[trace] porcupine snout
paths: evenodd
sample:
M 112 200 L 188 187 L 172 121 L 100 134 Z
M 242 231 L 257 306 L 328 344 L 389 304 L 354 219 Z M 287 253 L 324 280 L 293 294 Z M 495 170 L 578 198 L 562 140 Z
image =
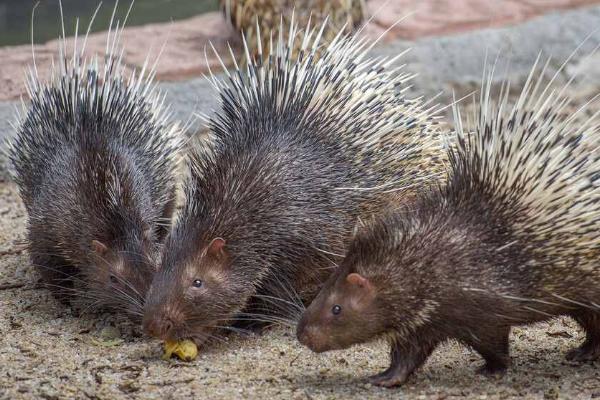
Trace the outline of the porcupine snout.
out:
M 324 351 L 326 347 L 323 339 L 323 335 L 318 325 L 309 323 L 306 318 L 303 318 L 298 325 L 296 333 L 297 338 L 300 343 L 313 351 L 318 353 Z
M 143 323 L 143 329 L 145 333 L 151 336 L 161 339 L 165 340 L 170 338 L 175 335 L 173 335 L 176 323 L 167 313 L 162 312 L 150 318 L 144 318 Z

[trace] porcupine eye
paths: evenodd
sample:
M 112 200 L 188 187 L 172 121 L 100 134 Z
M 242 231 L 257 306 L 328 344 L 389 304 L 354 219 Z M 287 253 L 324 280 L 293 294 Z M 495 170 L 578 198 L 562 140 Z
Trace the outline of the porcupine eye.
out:
M 110 275 L 109 278 L 109 279 L 112 284 L 116 284 L 118 283 L 118 279 L 114 275 Z
M 340 314 L 342 310 L 341 306 L 337 305 L 334 305 L 332 309 L 332 313 L 335 315 L 336 315 Z
M 193 287 L 196 288 L 201 288 L 203 284 L 202 280 L 198 279 L 195 279 L 192 284 Z

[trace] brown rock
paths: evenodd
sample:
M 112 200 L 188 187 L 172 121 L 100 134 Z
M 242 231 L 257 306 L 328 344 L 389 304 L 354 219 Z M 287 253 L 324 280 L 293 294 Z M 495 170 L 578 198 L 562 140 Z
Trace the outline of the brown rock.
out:
M 236 42 L 236 36 L 233 30 L 219 13 L 213 12 L 194 17 L 189 19 L 172 23 L 163 23 L 127 28 L 123 31 L 122 42 L 126 44 L 125 63 L 132 66 L 142 67 L 147 57 L 151 67 L 163 48 L 156 70 L 158 79 L 180 79 L 200 75 L 208 70 L 207 65 L 215 69 L 219 64 L 210 47 L 211 42 L 220 54 L 226 54 L 228 41 Z M 23 45 L 0 48 L 0 100 L 16 99 L 25 92 L 24 80 L 26 68 L 33 62 L 31 45 Z M 57 39 L 44 44 L 34 46 L 35 60 L 40 79 L 45 80 L 50 74 L 52 59 L 57 59 L 59 44 Z M 86 54 L 103 53 L 106 45 L 106 32 L 90 34 L 86 46 Z M 70 38 L 67 41 L 67 48 L 72 49 L 74 40 Z M 207 47 L 207 59 L 204 52 Z M 80 37 L 79 46 L 83 43 Z

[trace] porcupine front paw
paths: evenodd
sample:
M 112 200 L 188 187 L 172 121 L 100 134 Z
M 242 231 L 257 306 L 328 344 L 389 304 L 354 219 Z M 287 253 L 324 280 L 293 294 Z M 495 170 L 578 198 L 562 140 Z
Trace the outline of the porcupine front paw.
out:
M 373 376 L 369 378 L 369 382 L 374 385 L 389 388 L 399 386 L 406 382 L 412 373 L 417 369 L 422 366 L 437 344 L 435 341 L 421 343 L 413 343 L 409 346 L 400 346 L 394 342 L 391 343 L 390 359 L 391 359 L 390 367 L 382 373 Z
M 600 358 L 600 313 L 594 312 L 584 309 L 572 315 L 584 330 L 586 334 L 586 338 L 583 344 L 577 348 L 570 351 L 566 354 L 566 359 L 570 361 L 583 362 L 593 361 Z
M 594 342 L 589 342 L 587 341 L 579 347 L 572 350 L 567 353 L 566 359 L 570 361 L 583 362 L 588 362 L 596 360 L 600 358 L 600 343 Z
M 477 373 L 485 376 L 494 378 L 501 377 L 505 374 L 508 368 L 508 365 L 504 363 L 494 363 L 486 362 L 484 365 L 477 369 Z
M 377 386 L 390 388 L 392 387 L 399 386 L 406 382 L 410 374 L 406 369 L 389 369 L 381 373 L 368 378 L 369 383 Z

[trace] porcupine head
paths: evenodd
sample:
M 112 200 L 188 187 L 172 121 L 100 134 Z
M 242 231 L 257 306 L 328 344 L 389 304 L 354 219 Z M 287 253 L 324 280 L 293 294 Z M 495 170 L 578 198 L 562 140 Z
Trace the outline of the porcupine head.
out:
M 318 353 L 333 350 L 345 349 L 355 344 L 363 343 L 383 334 L 388 330 L 389 316 L 385 314 L 389 301 L 382 299 L 384 289 L 390 286 L 390 280 L 381 265 L 374 266 L 378 261 L 369 256 L 375 250 L 370 238 L 361 239 L 362 222 L 359 221 L 354 230 L 354 236 L 347 254 L 339 268 L 329 279 L 307 309 L 303 313 L 297 328 L 297 337 L 301 343 Z
M 90 243 L 89 264 L 82 267 L 82 273 L 87 283 L 89 292 L 106 294 L 103 304 L 119 309 L 124 306 L 132 306 L 131 310 L 127 309 L 124 311 L 130 311 L 137 315 L 139 311 L 137 304 L 143 302 L 143 295 L 147 292 L 156 269 L 156 260 L 158 253 L 157 239 L 151 229 L 142 229 L 140 237 L 131 237 L 138 235 L 131 235 L 126 239 L 112 243 L 94 239 Z M 134 298 L 128 301 L 122 297 Z
M 244 294 L 248 289 L 242 276 L 234 276 L 231 267 L 232 259 L 225 239 L 217 237 L 204 241 L 200 240 L 199 249 L 169 253 L 162 261 L 161 268 L 154 280 L 146 300 L 143 327 L 146 332 L 160 339 L 174 341 L 190 338 L 199 344 L 211 338 L 214 330 L 228 325 L 228 321 L 220 319 L 225 315 L 230 315 L 240 308 L 245 298 Z M 178 242 L 193 243 L 189 238 L 183 238 L 174 231 L 167 240 L 166 246 L 178 246 Z M 170 257 L 171 253 L 179 256 Z

